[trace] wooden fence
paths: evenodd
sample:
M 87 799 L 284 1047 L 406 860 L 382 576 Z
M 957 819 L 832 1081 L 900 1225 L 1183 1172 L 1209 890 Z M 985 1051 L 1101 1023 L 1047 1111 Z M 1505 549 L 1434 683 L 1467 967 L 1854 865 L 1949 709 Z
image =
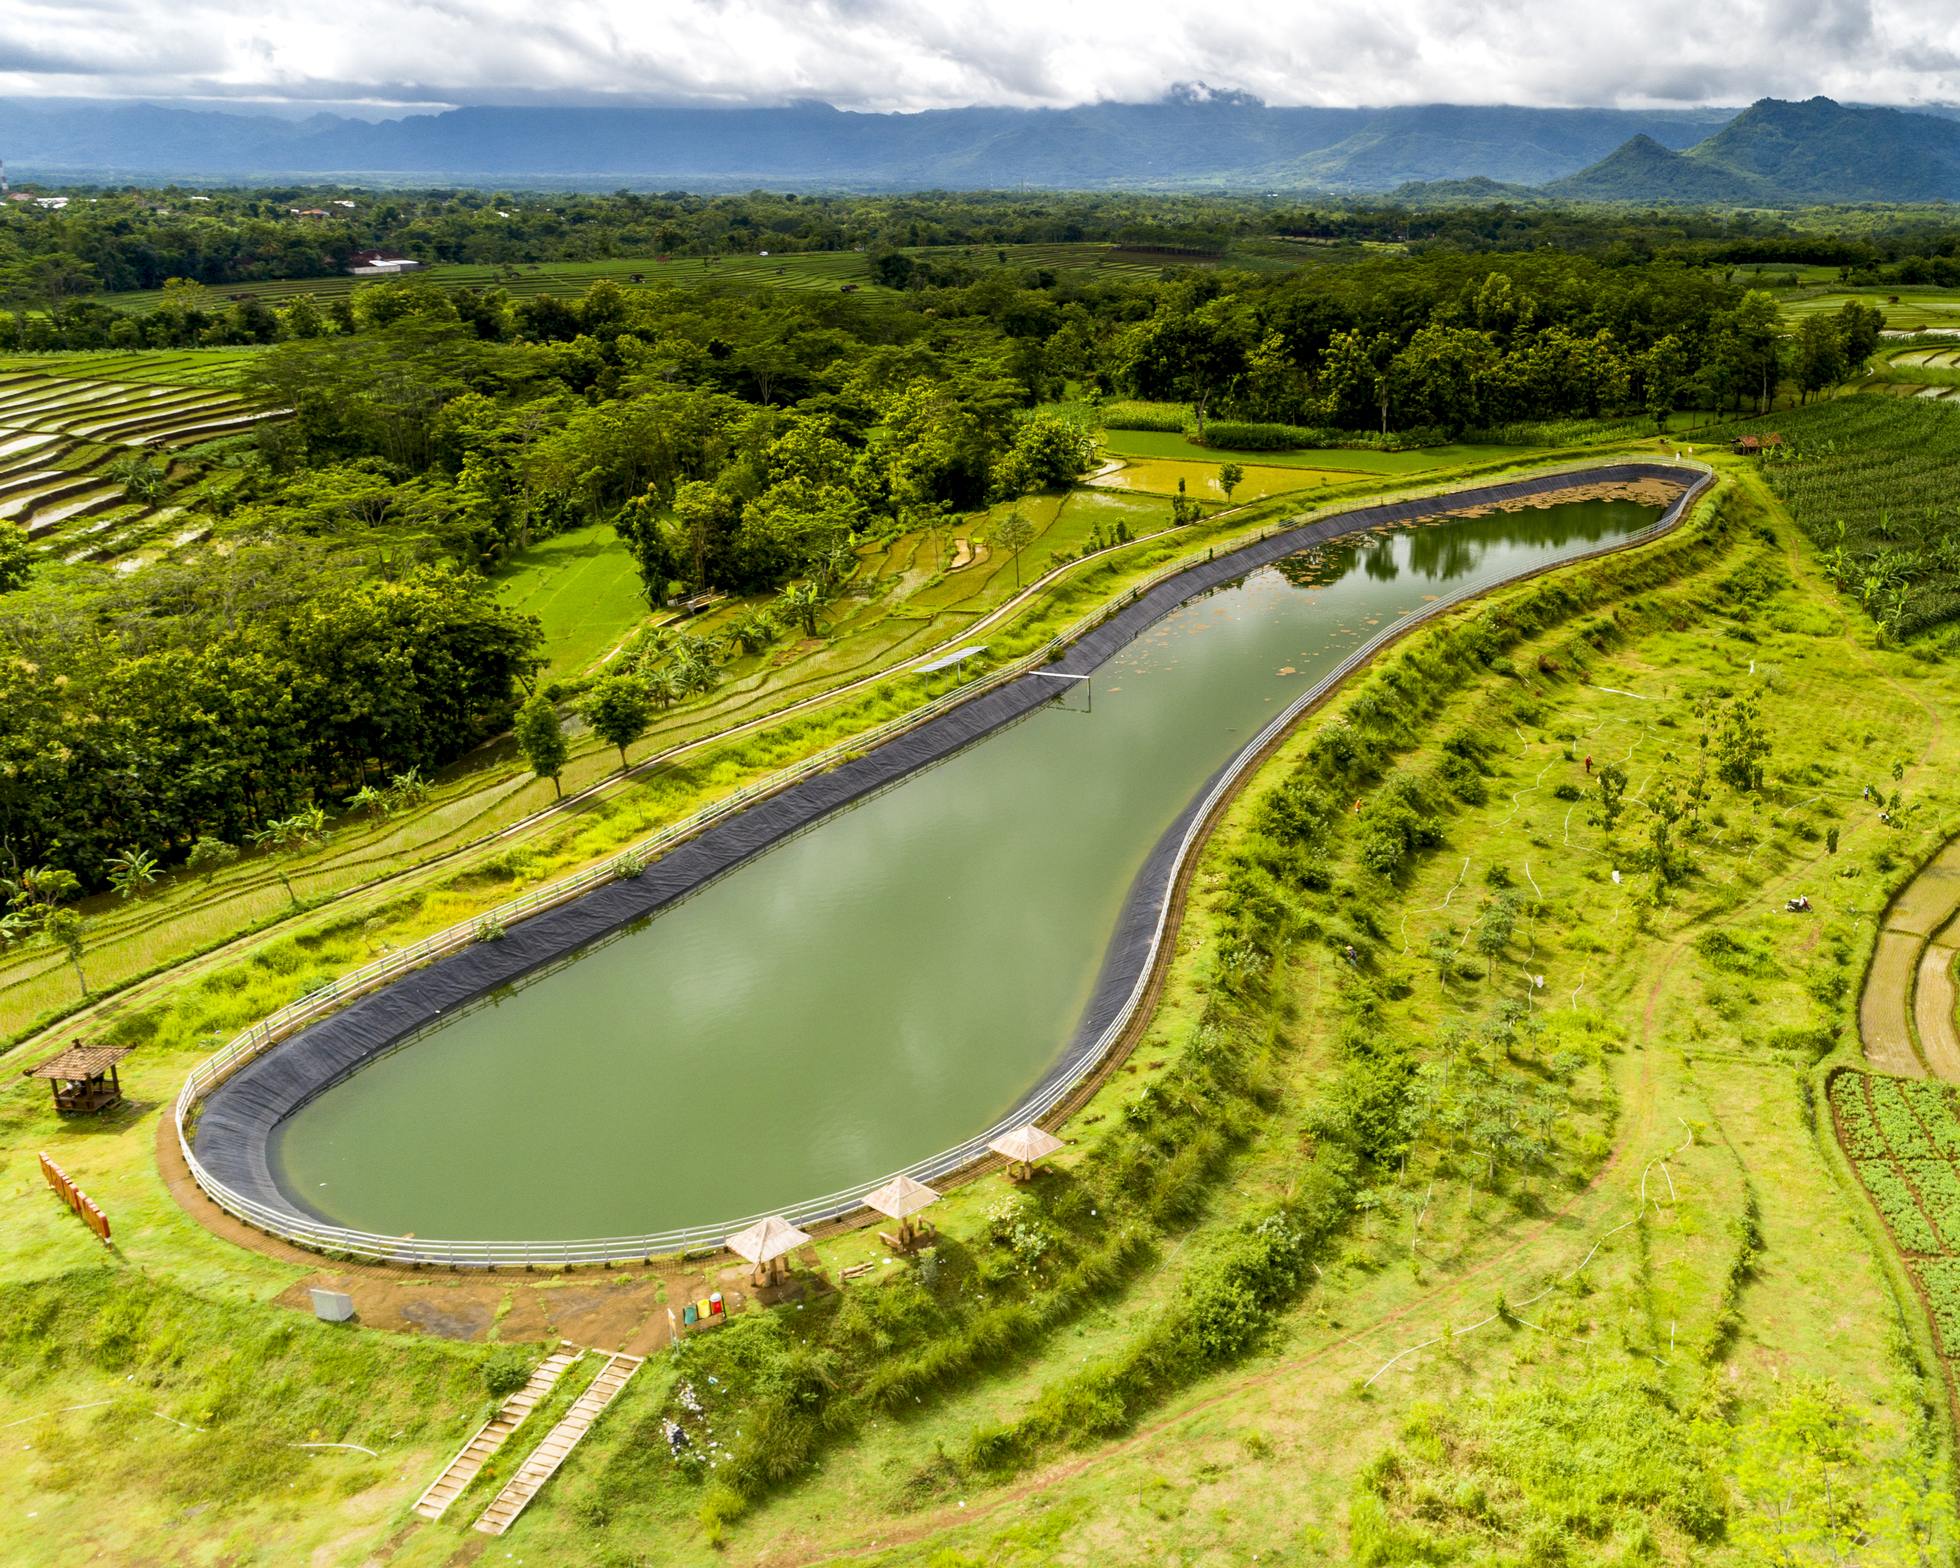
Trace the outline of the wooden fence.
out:
M 103 1212 L 66 1174 L 46 1153 L 42 1152 L 39 1157 L 43 1174 L 49 1184 L 102 1242 L 105 1246 L 110 1245 L 110 1222 Z

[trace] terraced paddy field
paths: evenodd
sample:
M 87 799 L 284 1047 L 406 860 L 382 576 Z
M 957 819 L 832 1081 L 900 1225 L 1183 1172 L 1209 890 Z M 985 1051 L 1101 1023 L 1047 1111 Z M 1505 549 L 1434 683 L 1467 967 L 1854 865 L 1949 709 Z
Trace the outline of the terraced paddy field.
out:
M 181 508 L 136 497 L 110 471 L 117 460 L 146 453 L 166 461 L 170 449 L 249 430 L 267 415 L 231 393 L 215 389 L 0 370 L 0 518 L 20 526 L 44 552 L 70 562 L 124 558 L 137 561 L 144 546 L 188 544 Z
M 101 377 L 145 383 L 235 389 L 246 368 L 262 350 L 258 346 L 145 351 L 89 350 L 0 356 L 0 375 L 23 373 Z
M 1887 332 L 1910 332 L 1951 329 L 1960 332 L 1960 291 L 1904 287 L 1894 290 L 1884 288 L 1834 291 L 1785 301 L 1781 309 L 1786 325 L 1795 325 L 1809 315 L 1835 313 L 1853 299 L 1865 305 L 1875 305 L 1884 312 Z

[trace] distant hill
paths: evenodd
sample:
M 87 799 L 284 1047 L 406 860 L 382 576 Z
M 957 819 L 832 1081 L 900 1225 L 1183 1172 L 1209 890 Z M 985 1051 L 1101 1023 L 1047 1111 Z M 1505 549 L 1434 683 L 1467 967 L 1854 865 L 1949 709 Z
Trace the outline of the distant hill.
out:
M 1481 175 L 1463 180 L 1429 181 L 1410 181 L 1387 193 L 1391 200 L 1403 205 L 1428 207 L 1485 206 L 1501 203 L 1527 207 L 1553 204 L 1540 188 L 1494 181 Z
M 1675 148 L 1689 147 L 1727 123 L 1734 111 L 1728 109 L 1646 112 L 1599 109 L 1530 109 L 1505 106 L 1432 105 L 1383 110 L 1352 135 L 1281 170 L 1270 171 L 1276 183 L 1338 187 L 1351 180 L 1357 190 L 1390 190 L 1411 182 L 1446 182 L 1476 178 L 1520 186 L 1535 185 L 1573 174 L 1632 136 Z
M 1753 177 L 1789 199 L 1813 202 L 1950 200 L 1960 197 L 1960 122 L 1887 108 L 1855 108 L 1819 96 L 1799 104 L 1765 98 L 1687 153 L 1695 162 Z
M 1573 176 L 1544 185 L 1539 194 L 1559 200 L 1591 202 L 1653 202 L 1704 205 L 1771 204 L 1775 194 L 1769 183 L 1755 176 L 1696 156 L 1673 151 L 1643 135 L 1624 143 L 1603 160 Z
M 909 114 L 856 114 L 816 103 L 765 109 L 470 108 L 372 123 L 324 114 L 299 121 L 148 106 L 52 109 L 0 100 L 0 154 L 17 176 L 66 181 L 152 179 L 512 184 L 737 190 L 753 188 L 891 190 L 931 188 L 1216 189 L 1381 193 L 1420 203 L 1591 202 L 1783 206 L 1831 202 L 1960 199 L 1960 125 L 1947 110 L 1923 112 L 1765 99 L 1745 110 L 1639 111 L 1436 105 L 1389 108 L 1272 108 L 1247 95 L 1194 87 L 1152 104 L 1094 104 L 1059 111 L 974 107 Z
M 886 115 L 843 112 L 821 104 L 750 110 L 470 108 L 371 123 L 324 114 L 300 121 L 144 106 L 48 110 L 20 100 L 0 101 L 0 154 L 17 176 L 63 180 L 152 178 L 373 178 L 383 183 L 526 181 L 745 190 L 753 187 L 878 189 L 1042 187 L 1079 189 L 1208 187 L 1382 191 L 1412 180 L 1487 178 L 1533 183 L 1573 174 L 1631 135 L 1685 148 L 1720 128 L 1733 111 L 1540 110 L 1507 107 L 1271 108 L 1245 95 L 1198 88 L 1152 104 L 1098 104 L 1063 110 L 975 108 Z
M 1844 202 L 1913 202 L 1960 199 L 1960 124 L 1945 115 L 1842 105 L 1821 96 L 1801 103 L 1763 99 L 1683 154 L 1643 136 L 1630 140 L 1607 157 L 1572 176 L 1540 186 L 1539 195 L 1566 201 L 1791 206 Z

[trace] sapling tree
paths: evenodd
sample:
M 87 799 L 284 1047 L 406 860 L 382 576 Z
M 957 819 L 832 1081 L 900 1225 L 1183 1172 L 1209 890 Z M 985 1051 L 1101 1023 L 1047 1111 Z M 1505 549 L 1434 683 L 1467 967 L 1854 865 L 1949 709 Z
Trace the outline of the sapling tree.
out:
M 992 527 L 989 541 L 997 548 L 1007 551 L 1013 560 L 1016 590 L 1019 586 L 1018 567 L 1019 554 L 1035 536 L 1033 526 L 1025 516 L 1017 510 L 1012 510 Z
M 556 796 L 562 797 L 561 774 L 568 757 L 569 749 L 557 708 L 539 691 L 531 697 L 520 710 L 515 723 L 515 737 L 536 777 L 551 779 Z
M 1518 902 L 1514 896 L 1507 894 L 1497 899 L 1488 909 L 1474 939 L 1478 949 L 1485 957 L 1494 974 L 1495 962 L 1508 946 L 1514 932 L 1518 913 Z
M 323 809 L 316 806 L 295 813 L 285 818 L 271 820 L 250 835 L 255 845 L 265 851 L 290 898 L 296 907 L 301 901 L 290 880 L 286 865 L 287 861 L 325 844 L 333 835 L 326 827 Z
M 1617 762 L 1608 764 L 1600 769 L 1596 781 L 1598 804 L 1593 820 L 1612 832 L 1624 807 L 1624 798 L 1629 778 L 1624 766 Z
M 622 771 L 627 767 L 627 747 L 645 733 L 653 718 L 653 700 L 644 683 L 635 677 L 621 675 L 604 679 L 588 693 L 580 706 L 580 714 L 595 734 L 620 751 Z
M 34 940 L 61 949 L 75 970 L 84 997 L 89 992 L 82 964 L 87 926 L 86 918 L 68 903 L 79 893 L 79 881 L 71 872 L 60 868 L 28 868 L 15 878 L 0 880 L 0 891 L 4 891 L 10 905 L 5 916 L 0 918 L 0 945 Z
M 1244 473 L 1243 466 L 1235 462 L 1229 462 L 1222 465 L 1219 472 L 1219 486 L 1229 504 L 1235 489 L 1243 481 Z
M 1673 835 L 1675 825 L 1683 816 L 1686 809 L 1678 779 L 1670 774 L 1662 774 L 1657 779 L 1643 802 L 1649 814 L 1649 838 L 1653 854 L 1653 868 L 1657 883 L 1670 883 L 1686 870 L 1686 856 L 1676 852 Z
M 1764 766 L 1771 752 L 1771 742 L 1761 722 L 1759 697 L 1754 692 L 1733 698 L 1718 708 L 1711 700 L 1700 709 L 1703 717 L 1714 720 L 1713 745 L 1717 776 L 1739 792 L 1761 791 L 1763 782 Z
M 1454 965 L 1457 948 L 1457 940 L 1453 927 L 1440 931 L 1432 932 L 1427 940 L 1426 955 L 1430 963 L 1434 966 L 1438 982 L 1446 983 Z

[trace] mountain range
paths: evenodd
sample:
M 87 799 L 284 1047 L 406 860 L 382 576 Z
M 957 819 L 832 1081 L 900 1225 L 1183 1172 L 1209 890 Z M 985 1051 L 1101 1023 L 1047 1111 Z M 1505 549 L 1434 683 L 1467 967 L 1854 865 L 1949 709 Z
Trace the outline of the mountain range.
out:
M 1477 176 L 1535 185 L 1577 173 L 1631 137 L 1645 136 L 1667 149 L 1689 148 L 1721 128 L 1734 110 L 1631 111 L 1433 105 L 1384 109 L 1270 107 L 1246 95 L 1199 87 L 1151 104 L 1097 104 L 1062 110 L 968 108 L 904 114 L 855 114 L 815 103 L 763 109 L 468 108 L 373 122 L 322 115 L 298 121 L 147 105 L 50 109 L 22 100 L 0 101 L 0 153 L 15 176 L 61 181 L 326 179 L 390 184 L 507 182 L 745 190 L 761 185 L 793 189 L 1174 188 L 1380 191 L 1401 183 Z
M 1960 123 L 1949 115 L 1846 105 L 1818 96 L 1804 102 L 1761 99 L 1705 139 L 1681 151 L 1645 133 L 1635 135 L 1599 161 L 1568 176 L 1529 186 L 1484 179 L 1410 183 L 1393 192 L 1400 201 L 1428 205 L 1462 202 L 1582 203 L 1627 202 L 1675 205 L 1783 207 L 1865 202 L 1924 202 L 1960 200 Z
M 1209 91 L 1199 83 L 1152 104 L 1095 104 L 1057 111 L 978 107 L 904 114 L 858 114 L 815 103 L 763 109 L 474 107 L 373 122 L 324 114 L 297 120 L 141 105 L 56 108 L 0 99 L 0 153 L 16 176 L 56 182 L 333 180 L 383 185 L 470 184 L 747 190 L 760 185 L 789 189 L 1269 189 L 1293 194 L 1390 192 L 1410 204 L 1597 202 L 1777 207 L 1842 202 L 1960 200 L 1960 122 L 1949 109 L 1918 111 L 1764 99 L 1746 109 L 1630 110 L 1437 105 L 1390 108 L 1272 108 L 1243 93 Z

